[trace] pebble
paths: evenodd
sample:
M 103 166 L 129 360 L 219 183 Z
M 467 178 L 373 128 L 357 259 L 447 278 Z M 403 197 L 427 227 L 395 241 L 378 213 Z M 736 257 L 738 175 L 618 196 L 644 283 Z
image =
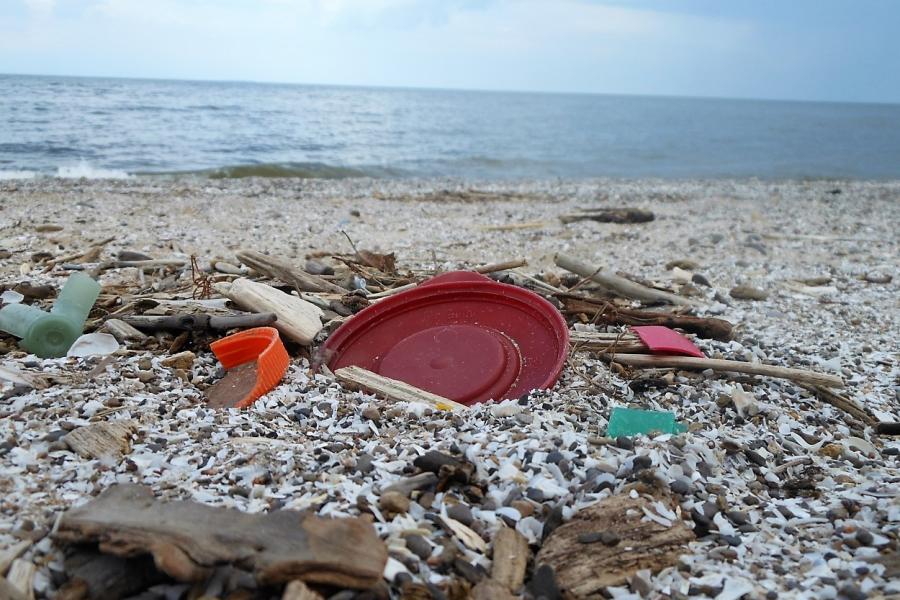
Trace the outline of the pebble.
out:
M 407 548 L 421 559 L 426 560 L 432 555 L 432 546 L 423 536 L 416 534 L 412 534 L 405 537 L 405 541 Z
M 461 503 L 451 505 L 447 509 L 447 515 L 451 518 L 467 526 L 472 525 L 474 518 L 470 507 Z
M 401 514 L 405 513 L 409 510 L 410 504 L 410 499 L 405 495 L 396 491 L 384 491 L 380 497 L 378 503 L 379 508 L 390 513 Z
M 864 529 L 858 529 L 855 535 L 855 540 L 864 546 L 869 546 L 873 544 L 874 540 L 873 534 L 868 531 Z

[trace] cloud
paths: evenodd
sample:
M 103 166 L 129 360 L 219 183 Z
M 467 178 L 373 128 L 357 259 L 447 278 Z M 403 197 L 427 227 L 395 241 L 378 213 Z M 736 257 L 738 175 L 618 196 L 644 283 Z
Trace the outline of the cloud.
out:
M 56 0 L 24 0 L 24 3 L 28 11 L 39 16 L 48 16 L 53 12 L 56 6 Z
M 882 74 L 897 69 L 898 42 L 867 34 L 877 23 L 837 29 L 828 7 L 841 4 L 822 0 L 823 17 L 804 12 L 788 24 L 781 12 L 767 20 L 763 8 L 752 12 L 733 10 L 725 17 L 712 3 L 693 3 L 707 9 L 679 12 L 665 1 L 517 0 L 142 0 L 26 0 L 15 4 L 20 14 L 0 0 L 0 71 L 205 79 L 233 79 L 342 84 L 757 97 L 833 97 L 840 94 L 891 93 Z M 841 80 L 853 81 L 852 87 L 834 83 Z M 882 68 L 859 68 L 878 63 Z

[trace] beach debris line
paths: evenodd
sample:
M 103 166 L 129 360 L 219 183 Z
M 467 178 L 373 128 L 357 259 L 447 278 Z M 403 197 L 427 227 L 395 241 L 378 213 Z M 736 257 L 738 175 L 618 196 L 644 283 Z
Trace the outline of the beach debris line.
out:
M 209 405 L 215 408 L 244 408 L 275 387 L 284 375 L 290 365 L 290 358 L 280 338 L 278 330 L 271 327 L 260 327 L 242 331 L 216 341 L 209 346 L 226 371 L 225 376 L 206 391 Z
M 560 215 L 560 220 L 565 224 L 588 220 L 605 223 L 627 224 L 646 223 L 655 220 L 655 214 L 651 211 L 644 209 L 628 207 L 626 208 L 594 208 L 582 209 L 577 212 Z
M 666 411 L 656 411 L 627 408 L 615 407 L 611 412 L 607 429 L 607 436 L 614 438 L 644 434 L 675 434 L 687 431 L 687 426 L 677 422 L 674 413 Z
M 73 273 L 63 287 L 49 312 L 27 305 L 18 303 L 5 305 L 0 311 L 0 329 L 21 339 L 20 346 L 42 358 L 63 357 L 83 331 L 89 313 L 100 293 L 100 285 L 90 277 L 82 273 Z
M 586 597 L 600 593 L 606 588 L 630 583 L 633 576 L 645 568 L 654 573 L 675 564 L 681 555 L 689 552 L 688 545 L 696 537 L 680 516 L 680 508 L 667 498 L 650 497 L 633 493 L 612 496 L 577 512 L 571 521 L 556 528 L 544 542 L 534 560 L 538 570 L 544 566 L 552 568 L 560 589 L 576 597 Z
M 166 501 L 155 498 L 149 488 L 130 483 L 112 486 L 88 504 L 66 511 L 60 520 L 53 537 L 62 544 L 97 544 L 101 552 L 127 558 L 151 555 L 158 569 L 176 581 L 197 582 L 206 580 L 217 566 L 227 565 L 251 572 L 258 585 L 279 585 L 295 580 L 355 589 L 368 589 L 380 582 L 387 559 L 387 550 L 370 523 L 360 518 L 323 518 L 289 510 L 275 510 L 267 513 L 251 514 L 233 509 L 207 506 L 193 501 Z

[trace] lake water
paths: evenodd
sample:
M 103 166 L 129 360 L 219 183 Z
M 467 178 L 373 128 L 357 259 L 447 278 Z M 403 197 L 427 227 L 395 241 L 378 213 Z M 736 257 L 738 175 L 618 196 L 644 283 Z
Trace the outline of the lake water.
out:
M 704 177 L 900 179 L 900 105 L 848 104 L 596 95 L 362 88 L 222 82 L 199 82 L 0 75 L 0 178 L 47 176 L 90 177 L 196 172 L 211 176 L 286 175 L 309 177 L 377 176 L 382 177 L 450 176 L 489 179 L 615 177 L 699 178 Z

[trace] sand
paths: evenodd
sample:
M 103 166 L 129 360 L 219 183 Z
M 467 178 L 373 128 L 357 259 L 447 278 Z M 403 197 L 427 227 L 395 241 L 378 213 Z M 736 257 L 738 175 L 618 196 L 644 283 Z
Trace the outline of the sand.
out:
M 466 547 L 428 517 L 460 503 L 470 507 L 471 526 L 490 546 L 500 526 L 515 526 L 536 550 L 555 506 L 565 521 L 610 494 L 629 493 L 637 483 L 665 491 L 699 539 L 685 547 L 678 564 L 607 590 L 614 598 L 636 593 L 728 598 L 786 595 L 814 598 L 900 592 L 883 560 L 896 566 L 900 523 L 900 440 L 876 434 L 788 381 L 674 373 L 669 386 L 637 392 L 590 355 L 577 353 L 556 388 L 525 401 L 486 405 L 461 416 L 431 415 L 418 406 L 392 406 L 308 373 L 308 363 L 297 356 L 284 383 L 249 410 L 217 412 L 203 407 L 202 389 L 218 375 L 214 357 L 203 347 L 183 378 L 160 362 L 164 354 L 130 347 L 99 367 L 97 358 L 39 360 L 17 351 L 13 339 L 3 337 L 0 364 L 30 372 L 53 373 L 60 381 L 41 392 L 5 384 L 0 423 L 0 549 L 29 539 L 22 559 L 38 566 L 34 586 L 38 596 L 52 595 L 63 582 L 61 552 L 48 535 L 59 513 L 118 482 L 144 483 L 165 498 L 184 498 L 251 511 L 310 508 L 325 516 L 370 514 L 392 554 L 386 581 L 394 591 L 417 584 L 450 593 L 491 569 L 491 554 Z M 164 259 L 197 256 L 202 267 L 217 259 L 235 263 L 234 251 L 243 247 L 276 253 L 302 264 L 311 253 L 348 253 L 347 233 L 358 248 L 396 253 L 398 266 L 423 274 L 521 257 L 529 260 L 522 272 L 555 280 L 554 253 L 562 252 L 703 300 L 702 314 L 721 316 L 739 325 L 735 342 L 697 341 L 706 354 L 840 374 L 848 384 L 843 393 L 884 421 L 900 421 L 898 281 L 900 182 L 618 181 L 483 183 L 448 180 L 183 180 L 133 179 L 120 181 L 3 181 L 0 191 L 0 287 L 25 282 L 58 286 L 68 272 L 59 267 L 45 274 L 43 261 L 82 250 L 111 236 L 98 261 L 128 249 Z M 479 493 L 461 488 L 415 498 L 407 514 L 392 517 L 377 510 L 381 488 L 413 472 L 412 459 L 429 449 L 453 453 L 475 464 Z M 618 445 L 602 438 L 611 407 L 628 405 L 674 411 L 692 432 Z M 81 458 L 59 440 L 66 432 L 100 420 L 133 421 L 137 431 L 128 454 L 121 460 Z M 163 294 L 189 289 L 190 273 L 160 278 L 128 268 L 105 271 L 101 283 Z M 622 206 L 653 210 L 657 220 L 641 224 L 562 223 L 558 216 L 582 208 Z M 430 562 L 410 550 L 410 533 L 424 536 L 435 549 Z M 728 292 L 740 284 L 767 292 L 764 301 L 736 300 Z M 438 559 L 446 546 L 475 571 Z M 224 596 L 231 581 L 199 590 Z M 666 267 L 680 260 L 688 275 Z M 684 283 L 694 273 L 710 283 Z

